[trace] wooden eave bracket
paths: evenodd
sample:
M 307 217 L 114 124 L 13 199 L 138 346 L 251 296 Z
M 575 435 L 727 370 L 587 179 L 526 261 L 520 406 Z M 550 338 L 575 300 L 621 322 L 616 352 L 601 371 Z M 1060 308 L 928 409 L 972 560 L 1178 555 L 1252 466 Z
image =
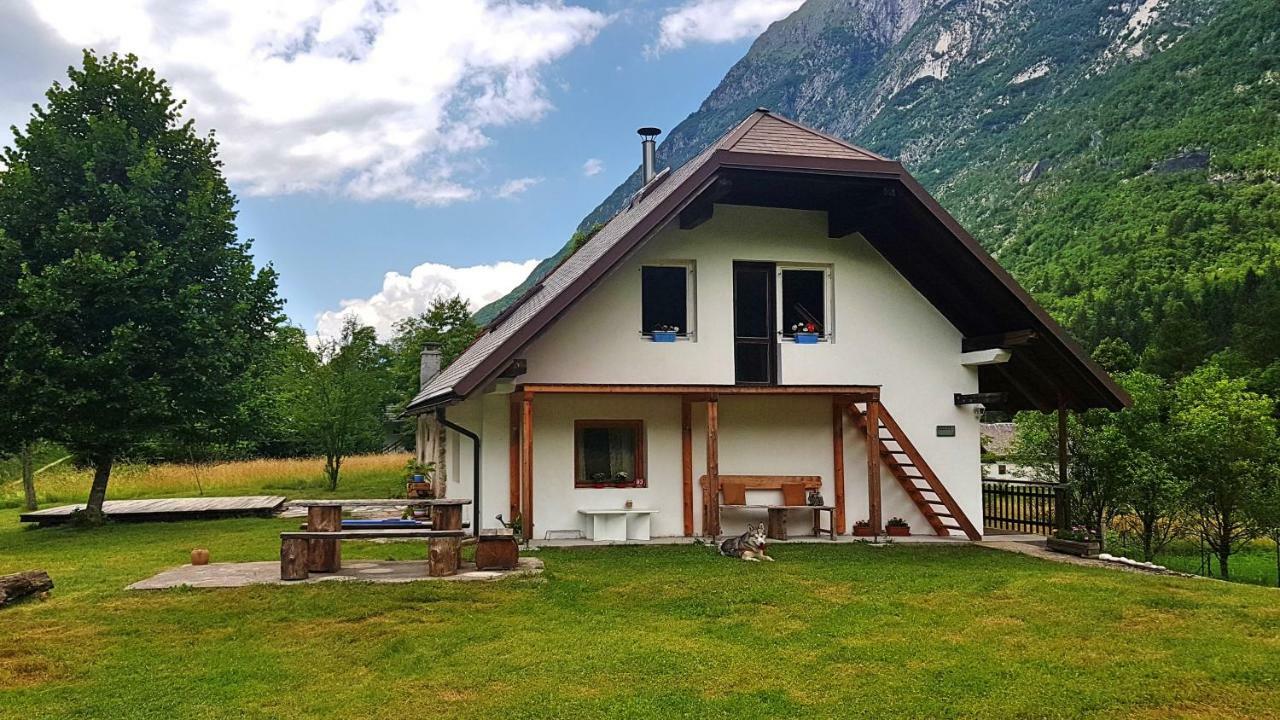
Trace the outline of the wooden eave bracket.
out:
M 988 365 L 995 365 L 1008 363 L 1012 356 L 1012 351 L 1002 348 L 992 348 L 992 349 L 969 351 L 961 354 L 961 365 L 967 367 L 974 367 Z

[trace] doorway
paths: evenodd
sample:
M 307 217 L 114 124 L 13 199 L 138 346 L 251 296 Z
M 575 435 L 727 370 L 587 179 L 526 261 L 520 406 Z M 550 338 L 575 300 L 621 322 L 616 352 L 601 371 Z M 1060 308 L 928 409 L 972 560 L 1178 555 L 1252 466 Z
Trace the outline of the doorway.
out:
M 735 382 L 740 385 L 776 385 L 778 377 L 775 300 L 776 296 L 776 269 L 774 263 L 735 261 L 733 267 L 734 340 Z

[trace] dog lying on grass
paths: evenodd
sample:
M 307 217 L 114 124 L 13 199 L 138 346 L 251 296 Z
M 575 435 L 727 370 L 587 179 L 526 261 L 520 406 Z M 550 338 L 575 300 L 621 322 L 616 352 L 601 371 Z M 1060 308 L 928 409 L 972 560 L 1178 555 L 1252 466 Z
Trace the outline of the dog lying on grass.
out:
M 739 558 L 745 561 L 753 561 L 758 562 L 762 560 L 773 562 L 775 558 L 769 557 L 766 553 L 766 524 L 762 523 L 758 526 L 748 525 L 746 532 L 738 536 L 727 538 L 720 544 L 720 553 L 725 556 Z

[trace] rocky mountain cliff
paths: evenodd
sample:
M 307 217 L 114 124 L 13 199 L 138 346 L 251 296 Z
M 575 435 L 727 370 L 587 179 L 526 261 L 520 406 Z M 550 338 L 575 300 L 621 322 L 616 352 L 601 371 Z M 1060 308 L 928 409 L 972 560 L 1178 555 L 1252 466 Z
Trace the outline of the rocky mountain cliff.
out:
M 1210 286 L 1237 287 L 1252 273 L 1266 273 L 1280 255 L 1280 3 L 1266 0 L 810 0 L 791 16 L 770 26 L 698 109 L 669 133 L 658 149 L 659 165 L 679 166 L 759 105 L 903 161 L 912 173 L 1089 347 L 1111 336 L 1141 352 L 1152 341 L 1154 329 L 1174 303 L 1195 304 Z M 639 184 L 634 175 L 584 219 L 581 230 L 608 219 Z

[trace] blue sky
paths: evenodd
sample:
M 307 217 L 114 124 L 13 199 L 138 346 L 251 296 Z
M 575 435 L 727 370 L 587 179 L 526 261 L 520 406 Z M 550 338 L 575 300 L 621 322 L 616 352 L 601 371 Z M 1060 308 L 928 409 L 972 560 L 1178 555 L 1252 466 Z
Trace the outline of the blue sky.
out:
M 283 0 L 246 11 L 215 0 L 169 5 L 138 0 L 106 0 L 90 4 L 50 0 L 0 0 L 7 33 L 0 29 L 0 124 L 21 123 L 28 107 L 83 47 L 136 52 L 190 100 L 189 111 L 201 130 L 216 128 L 231 184 L 240 197 L 240 233 L 255 240 L 255 256 L 275 266 L 291 320 L 309 330 L 333 331 L 345 310 L 386 332 L 394 320 L 422 309 L 433 294 L 459 291 L 477 305 L 514 285 L 529 268 L 509 264 L 545 257 L 560 247 L 583 216 L 632 171 L 640 159 L 636 127 L 653 124 L 668 130 L 694 110 L 768 23 L 789 13 L 799 0 L 688 0 L 672 2 L 455 0 L 387 3 L 374 0 Z

